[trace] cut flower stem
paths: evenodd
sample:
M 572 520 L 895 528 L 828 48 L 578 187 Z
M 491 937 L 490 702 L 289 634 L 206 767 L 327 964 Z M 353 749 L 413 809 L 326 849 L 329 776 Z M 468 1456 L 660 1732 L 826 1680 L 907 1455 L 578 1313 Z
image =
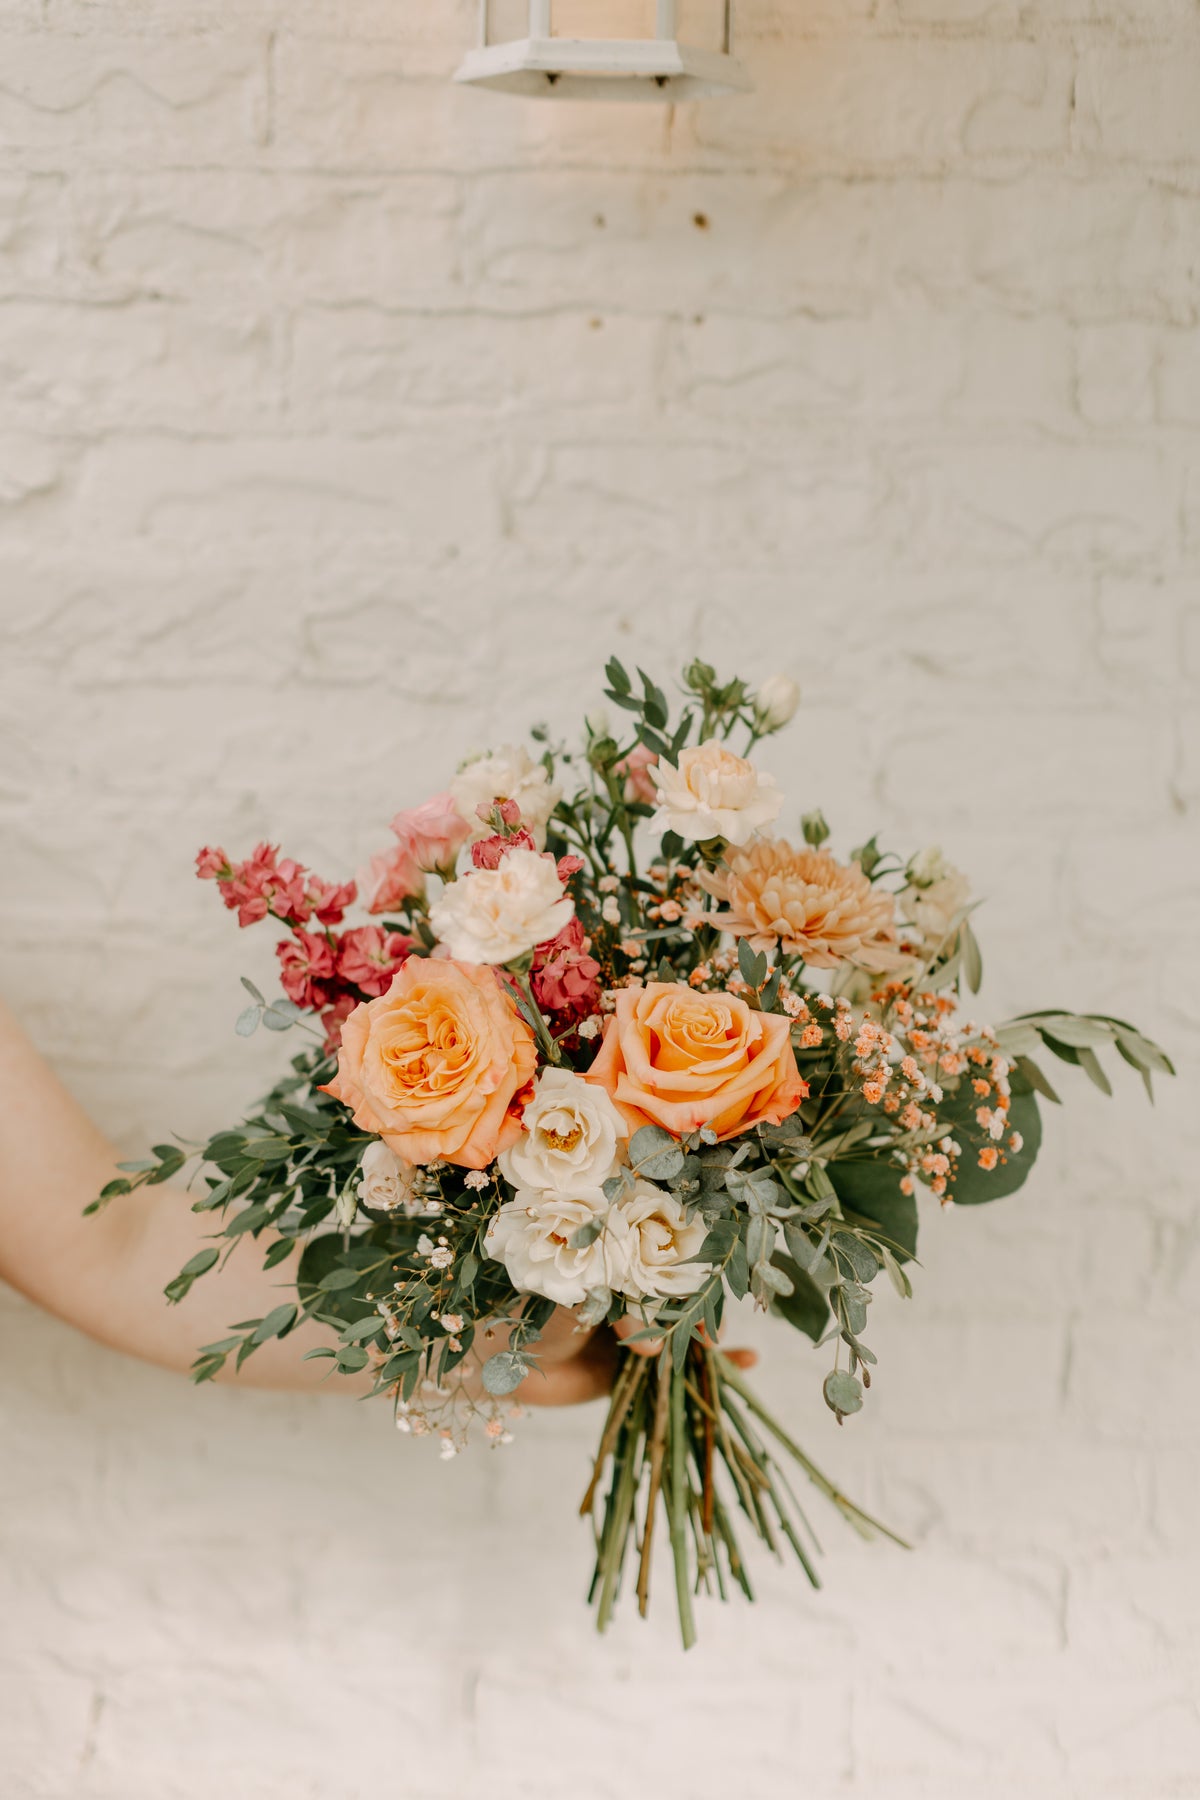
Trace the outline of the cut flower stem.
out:
M 724 1600 L 735 1585 L 752 1601 L 754 1594 L 733 1522 L 736 1510 L 777 1559 L 787 1543 L 813 1587 L 821 1585 L 812 1558 L 821 1550 L 769 1441 L 774 1441 L 862 1537 L 880 1534 L 907 1549 L 903 1539 L 852 1501 L 812 1461 L 779 1424 L 735 1365 L 711 1345 L 693 1340 L 680 1369 L 673 1368 L 669 1349 L 653 1360 L 624 1350 L 592 1476 L 580 1510 L 592 1514 L 609 1463 L 609 1484 L 596 1529 L 596 1562 L 589 1596 L 597 1605 L 597 1627 L 603 1632 L 613 1616 L 631 1543 L 636 1553 L 636 1595 L 640 1615 L 648 1611 L 658 1510 L 663 1507 L 671 1549 L 681 1638 L 685 1649 L 697 1642 L 693 1595 L 715 1591 Z

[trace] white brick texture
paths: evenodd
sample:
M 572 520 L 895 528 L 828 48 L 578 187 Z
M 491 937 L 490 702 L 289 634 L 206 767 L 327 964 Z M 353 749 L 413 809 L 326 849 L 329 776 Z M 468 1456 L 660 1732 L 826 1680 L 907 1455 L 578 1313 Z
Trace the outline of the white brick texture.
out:
M 270 974 L 270 937 L 239 936 L 189 871 L 196 845 L 268 835 L 330 872 L 358 863 L 393 810 L 440 785 L 458 757 L 541 716 L 560 727 L 596 696 L 598 659 L 612 650 L 666 672 L 695 651 L 753 676 L 786 667 L 806 690 L 799 728 L 767 752 L 796 812 L 823 803 L 845 848 L 876 826 L 897 846 L 939 841 L 982 891 L 989 1012 L 1057 1002 L 1133 1015 L 1177 1052 L 1186 1079 L 1149 1109 L 1130 1071 L 1114 1104 L 1073 1082 L 1030 1187 L 992 1210 L 927 1217 L 915 1303 L 880 1298 L 873 1404 L 839 1432 L 818 1398 L 822 1356 L 752 1320 L 764 1383 L 817 1455 L 915 1540 L 915 1554 L 860 1546 L 824 1520 L 826 1590 L 759 1562 L 760 1606 L 701 1609 L 701 1648 L 677 1653 L 666 1591 L 649 1627 L 627 1615 L 599 1642 L 582 1604 L 589 1542 L 573 1514 L 597 1410 L 532 1419 L 512 1449 L 443 1466 L 391 1432 L 382 1409 L 187 1387 L 0 1296 L 0 1794 L 13 1800 L 703 1800 L 1175 1800 L 1200 1795 L 1196 1117 L 1185 1082 L 1196 1077 L 1200 630 L 1200 5 L 1185 0 L 745 0 L 739 11 L 754 97 L 684 109 L 553 105 L 453 88 L 448 77 L 474 32 L 474 0 L 8 0 L 0 5 L 0 794 L 4 988 L 87 1105 L 127 1146 L 216 1126 L 263 1082 L 282 1048 L 232 1036 L 239 973 Z

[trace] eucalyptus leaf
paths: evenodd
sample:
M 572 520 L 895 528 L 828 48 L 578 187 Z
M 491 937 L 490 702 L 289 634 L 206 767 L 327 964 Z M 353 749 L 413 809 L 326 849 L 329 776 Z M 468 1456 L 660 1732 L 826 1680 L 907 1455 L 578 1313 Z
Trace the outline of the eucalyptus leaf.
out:
M 511 1393 L 519 1386 L 529 1372 L 531 1365 L 528 1359 L 518 1352 L 509 1349 L 494 1354 L 485 1361 L 481 1372 L 483 1384 L 488 1392 L 498 1397 Z
M 827 1404 L 840 1418 L 858 1412 L 863 1404 L 863 1386 L 856 1377 L 843 1370 L 834 1370 L 827 1376 L 823 1385 L 823 1392 Z

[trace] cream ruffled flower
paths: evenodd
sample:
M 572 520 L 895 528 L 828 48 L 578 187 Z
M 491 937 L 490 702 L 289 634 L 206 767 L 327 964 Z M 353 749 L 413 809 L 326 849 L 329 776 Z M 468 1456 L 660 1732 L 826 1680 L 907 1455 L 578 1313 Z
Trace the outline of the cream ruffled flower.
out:
M 662 758 L 650 773 L 656 785 L 658 809 L 651 823 L 655 830 L 669 829 L 690 842 L 721 837 L 738 846 L 777 817 L 784 799 L 772 777 L 757 770 L 751 762 L 736 755 L 717 739 L 710 739 L 700 745 L 683 751 L 676 766 Z
M 434 933 L 456 962 L 506 964 L 528 954 L 534 947 L 556 937 L 574 915 L 574 903 L 565 893 L 553 861 L 533 850 L 521 847 L 508 851 L 495 869 L 473 869 L 445 887 L 430 909 L 429 918 Z
M 830 968 L 849 962 L 878 973 L 899 966 L 903 959 L 897 947 L 892 894 L 872 886 L 857 864 L 842 865 L 827 851 L 804 847 L 796 849 L 783 840 L 761 839 L 726 854 L 724 868 L 696 876 L 710 894 L 726 903 L 730 911 L 715 915 L 714 923 L 735 936 L 748 938 L 754 949 L 769 950 L 778 945 L 786 952 L 800 955 L 812 967 Z
M 599 1189 L 572 1195 L 519 1189 L 514 1199 L 502 1206 L 490 1221 L 485 1241 L 489 1255 L 504 1263 L 513 1285 L 521 1293 L 538 1293 L 565 1307 L 581 1303 L 591 1289 L 613 1286 L 607 1231 L 603 1230 L 586 1245 L 578 1248 L 572 1242 L 578 1232 L 603 1216 L 609 1204 Z
M 493 827 L 480 819 L 477 810 L 479 806 L 489 807 L 497 800 L 511 799 L 520 809 L 521 821 L 529 830 L 539 849 L 544 848 L 548 820 L 561 794 L 560 788 L 552 782 L 543 765 L 534 761 L 524 747 L 505 745 L 466 764 L 451 780 L 449 791 L 462 818 L 469 827 L 472 840 L 491 835 Z
M 569 1070 L 546 1068 L 539 1076 L 534 1094 L 523 1110 L 521 1138 L 497 1158 L 501 1172 L 514 1188 L 557 1192 L 569 1196 L 598 1188 L 615 1171 L 627 1133 L 627 1125 L 606 1092 Z
M 644 1180 L 636 1180 L 632 1192 L 625 1194 L 611 1209 L 604 1232 L 610 1276 L 607 1285 L 633 1299 L 653 1299 L 694 1294 L 711 1272 L 711 1264 L 686 1260 L 698 1255 L 709 1230 L 699 1215 L 688 1221 L 683 1204 L 672 1194 Z

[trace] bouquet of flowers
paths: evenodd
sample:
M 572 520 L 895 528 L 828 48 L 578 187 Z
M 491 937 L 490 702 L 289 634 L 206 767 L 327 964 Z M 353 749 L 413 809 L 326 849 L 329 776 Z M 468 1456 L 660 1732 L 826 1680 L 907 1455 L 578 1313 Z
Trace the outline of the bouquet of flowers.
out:
M 749 1297 L 825 1349 L 824 1398 L 840 1422 L 863 1406 L 876 1358 L 866 1339 L 873 1284 L 880 1275 L 909 1297 L 920 1199 L 966 1207 L 1012 1194 L 1026 1179 L 1041 1144 L 1040 1100 L 1059 1099 L 1037 1059 L 1045 1050 L 1111 1091 L 1097 1051 L 1110 1046 L 1144 1078 L 1173 1070 L 1164 1052 L 1123 1019 L 1048 1010 L 993 1028 L 964 1015 L 964 989 L 978 990 L 981 967 L 967 880 L 933 848 L 903 859 L 870 840 L 839 859 L 820 811 L 806 813 L 796 842 L 774 835 L 784 796 L 748 754 L 796 712 L 798 690 L 780 675 L 753 689 L 697 660 L 682 673 L 680 704 L 614 659 L 606 669 L 611 715 L 590 715 L 577 748 L 533 730 L 534 751 L 507 746 L 465 762 L 444 792 L 392 820 L 394 841 L 356 882 L 327 883 L 263 843 L 242 863 L 210 847 L 197 864 L 243 927 L 268 919 L 288 932 L 278 945 L 282 995 L 269 999 L 251 984 L 237 1032 L 305 1030 L 314 1040 L 244 1123 L 197 1144 L 163 1144 L 108 1185 L 95 1205 L 197 1163 L 196 1211 L 212 1216 L 214 1238 L 165 1289 L 173 1302 L 248 1237 L 294 1286 L 278 1307 L 198 1351 L 197 1382 L 311 1318 L 334 1336 L 310 1353 L 390 1398 L 398 1426 L 457 1453 L 474 1421 L 493 1444 L 509 1442 L 514 1390 L 538 1367 L 538 1342 L 556 1308 L 573 1309 L 579 1328 L 621 1327 L 617 1372 L 582 1510 L 594 1523 L 593 1597 L 602 1629 L 626 1580 L 645 1613 L 656 1530 L 669 1538 L 683 1644 L 694 1642 L 693 1594 L 753 1590 L 739 1532 L 791 1550 L 815 1586 L 814 1540 L 788 1476 L 798 1470 L 863 1535 L 885 1530 L 823 1475 L 718 1346 L 728 1305 Z M 358 900 L 370 922 L 343 923 Z

